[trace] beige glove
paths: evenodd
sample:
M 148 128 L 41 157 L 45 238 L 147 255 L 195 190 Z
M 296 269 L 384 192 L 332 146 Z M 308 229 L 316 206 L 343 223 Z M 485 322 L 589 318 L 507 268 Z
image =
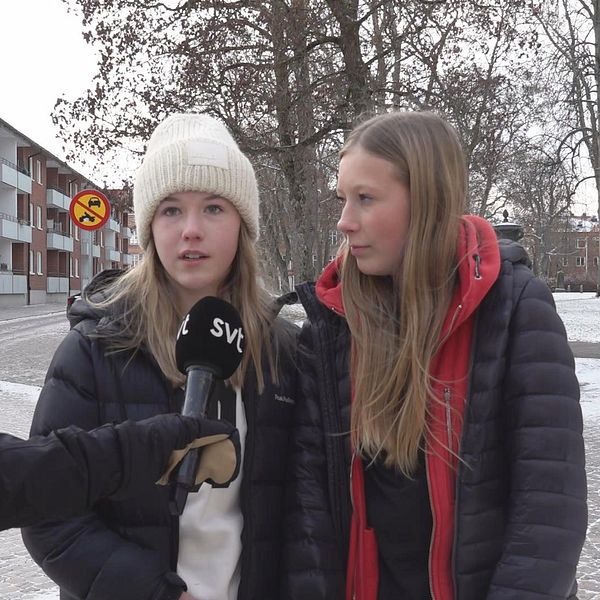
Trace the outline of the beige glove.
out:
M 156 483 L 160 485 L 165 485 L 169 483 L 171 473 L 190 450 L 196 448 L 200 449 L 200 458 L 195 483 L 200 484 L 206 481 L 219 486 L 226 486 L 238 476 L 240 462 L 240 451 L 239 434 L 237 429 L 233 429 L 231 425 L 227 424 L 229 428 L 234 430 L 230 433 L 217 433 L 196 439 L 181 450 L 176 450 L 171 453 L 167 468 L 162 476 Z

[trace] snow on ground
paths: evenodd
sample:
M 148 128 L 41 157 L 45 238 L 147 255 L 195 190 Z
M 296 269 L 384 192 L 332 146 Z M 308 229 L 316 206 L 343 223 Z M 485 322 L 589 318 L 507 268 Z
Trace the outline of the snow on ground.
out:
M 581 404 L 584 421 L 591 419 L 596 420 L 600 420 L 600 359 L 579 358 L 575 358 L 576 367 L 576 371 L 580 386 L 581 396 Z
M 596 298 L 594 292 L 582 293 L 566 292 L 564 293 L 554 293 L 553 295 L 559 315 L 563 321 L 570 341 L 595 342 L 600 343 L 600 298 Z
M 17 383 L 13 383 L 5 381 L 0 381 L 0 398 L 6 397 L 10 396 L 16 400 L 28 406 L 35 407 L 41 388 L 37 386 L 26 385 Z

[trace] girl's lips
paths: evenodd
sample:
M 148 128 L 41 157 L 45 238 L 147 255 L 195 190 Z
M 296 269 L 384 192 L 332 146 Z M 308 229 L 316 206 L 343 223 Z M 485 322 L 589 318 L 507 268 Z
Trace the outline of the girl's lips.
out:
M 191 251 L 185 251 L 180 253 L 178 257 L 179 259 L 186 260 L 192 260 L 205 258 L 209 257 L 207 255 L 200 251 L 195 251 L 189 250 Z
M 350 248 L 351 253 L 353 256 L 357 256 L 362 254 L 370 247 L 368 246 L 351 245 Z
M 210 258 L 206 255 L 192 254 L 191 257 L 186 257 L 186 255 L 179 256 L 179 260 L 183 263 L 187 265 L 196 265 Z

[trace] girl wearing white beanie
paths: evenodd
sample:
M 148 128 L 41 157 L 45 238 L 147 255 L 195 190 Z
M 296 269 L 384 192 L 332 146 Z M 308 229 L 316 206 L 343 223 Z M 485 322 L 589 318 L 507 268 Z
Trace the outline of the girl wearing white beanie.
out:
M 175 339 L 181 319 L 200 298 L 215 295 L 231 303 L 241 314 L 246 340 L 244 359 L 228 385 L 217 388 L 215 394 L 220 417 L 233 423 L 239 431 L 244 464 L 238 477 L 228 488 L 201 487 L 199 492 L 189 495 L 183 515 L 179 519 L 169 511 L 170 489 L 149 485 L 145 495 L 121 502 L 105 501 L 80 518 L 26 529 L 23 536 L 33 557 L 61 588 L 61 599 L 118 600 L 234 600 L 238 598 L 277 599 L 283 493 L 286 471 L 286 450 L 295 392 L 293 360 L 296 328 L 278 318 L 268 294 L 257 286 L 258 192 L 253 168 L 222 123 L 204 114 L 175 114 L 164 120 L 153 133 L 134 185 L 134 207 L 139 240 L 146 253 L 140 264 L 125 272 L 103 272 L 86 289 L 84 299 L 74 304 L 69 315 L 74 328 L 56 353 L 36 410 L 32 433 L 72 424 L 88 429 L 108 421 L 139 420 L 156 414 L 182 410 L 184 378 L 175 363 Z

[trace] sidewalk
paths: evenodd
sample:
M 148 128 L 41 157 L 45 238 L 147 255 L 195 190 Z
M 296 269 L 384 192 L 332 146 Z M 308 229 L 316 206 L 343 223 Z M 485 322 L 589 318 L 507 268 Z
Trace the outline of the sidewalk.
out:
M 66 314 L 66 306 L 62 303 L 56 303 L 54 304 L 39 304 L 5 308 L 0 308 L 0 321 L 6 321 L 21 318 L 25 318 L 35 316 L 60 313 Z
M 600 343 L 575 341 L 570 341 L 569 344 L 574 356 L 577 358 L 591 358 L 600 359 Z

